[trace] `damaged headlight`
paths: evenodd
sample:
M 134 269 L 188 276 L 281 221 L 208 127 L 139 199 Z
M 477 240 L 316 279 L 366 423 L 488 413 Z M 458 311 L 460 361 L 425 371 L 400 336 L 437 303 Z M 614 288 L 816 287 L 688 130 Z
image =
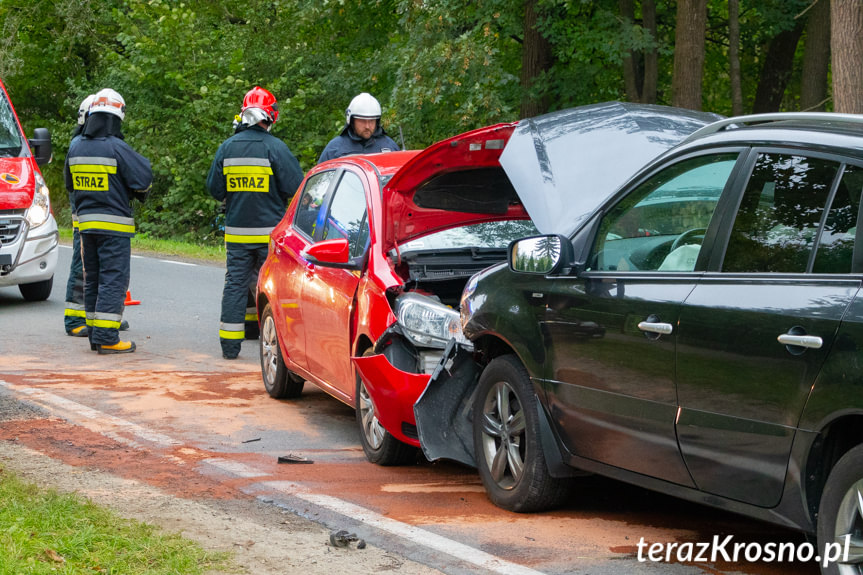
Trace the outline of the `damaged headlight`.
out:
M 416 346 L 444 349 L 451 338 L 455 338 L 460 343 L 468 344 L 462 333 L 459 313 L 432 298 L 414 293 L 405 293 L 397 298 L 395 302 L 395 314 L 405 336 Z
M 32 203 L 26 214 L 26 218 L 32 229 L 42 225 L 47 221 L 50 214 L 50 204 L 49 191 L 44 179 L 38 172 L 35 172 L 35 191 Z

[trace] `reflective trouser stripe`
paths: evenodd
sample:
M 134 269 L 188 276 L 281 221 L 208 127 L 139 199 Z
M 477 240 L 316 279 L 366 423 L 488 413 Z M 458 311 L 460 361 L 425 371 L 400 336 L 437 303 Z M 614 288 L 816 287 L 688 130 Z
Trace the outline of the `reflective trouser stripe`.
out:
M 91 315 L 87 313 L 87 325 L 97 327 L 119 329 L 122 321 L 122 314 L 115 314 L 100 312 L 96 312 Z
M 237 339 L 241 340 L 244 339 L 245 333 L 245 325 L 242 323 L 238 324 L 234 323 L 223 323 L 220 323 L 219 337 L 223 339 Z
M 72 317 L 82 317 L 82 318 L 86 316 L 83 303 L 78 303 L 66 301 L 64 315 Z
M 87 320 L 87 325 L 92 327 L 96 327 L 112 329 L 119 329 L 121 325 L 121 321 L 105 320 Z

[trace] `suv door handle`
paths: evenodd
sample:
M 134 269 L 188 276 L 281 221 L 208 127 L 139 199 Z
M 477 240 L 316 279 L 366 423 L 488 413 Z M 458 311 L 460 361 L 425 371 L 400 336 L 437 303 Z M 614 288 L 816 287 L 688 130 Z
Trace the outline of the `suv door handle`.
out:
M 637 327 L 641 330 L 645 332 L 663 335 L 671 334 L 673 330 L 673 326 L 669 323 L 655 322 L 643 321 L 638 323 Z
M 809 335 L 795 335 L 786 333 L 779 335 L 777 339 L 780 344 L 816 349 L 820 349 L 824 343 L 821 337 Z

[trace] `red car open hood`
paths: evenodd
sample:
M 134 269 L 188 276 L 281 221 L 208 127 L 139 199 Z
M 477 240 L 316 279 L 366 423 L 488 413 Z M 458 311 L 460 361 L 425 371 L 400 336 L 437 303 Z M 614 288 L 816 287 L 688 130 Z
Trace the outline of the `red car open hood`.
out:
M 401 167 L 383 189 L 384 221 L 383 248 L 387 250 L 412 239 L 444 229 L 482 222 L 515 219 L 527 219 L 528 215 L 499 163 L 499 158 L 517 123 L 495 125 L 471 131 L 437 143 L 422 151 Z
M 12 158 L 0 157 L 0 210 L 19 209 L 27 209 L 32 205 L 34 190 L 34 182 L 31 162 L 30 158 Z

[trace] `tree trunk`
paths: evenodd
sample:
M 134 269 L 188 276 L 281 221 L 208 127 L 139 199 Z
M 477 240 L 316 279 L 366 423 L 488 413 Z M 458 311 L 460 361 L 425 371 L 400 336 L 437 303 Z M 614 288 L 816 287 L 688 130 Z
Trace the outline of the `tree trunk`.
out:
M 828 71 L 830 62 L 830 0 L 817 0 L 810 12 L 806 29 L 805 50 L 803 59 L 801 85 L 800 108 L 804 111 L 815 110 L 824 111 L 827 92 Z
M 741 67 L 739 54 L 740 38 L 739 7 L 739 0 L 728 0 L 729 18 L 729 55 L 730 79 L 732 106 L 732 114 L 738 116 L 743 114 L 743 105 L 741 71 Z
M 658 44 L 656 10 L 656 4 L 655 0 L 642 0 L 642 9 L 643 27 L 650 32 L 654 42 L 653 48 L 644 53 L 644 70 L 643 85 L 641 93 L 641 102 L 649 104 L 655 104 L 657 100 L 658 70 Z
M 653 47 L 643 52 L 629 50 L 624 58 L 623 65 L 624 82 L 628 101 L 655 104 L 657 97 L 658 69 L 658 54 L 656 44 L 657 33 L 655 0 L 643 0 L 641 4 L 642 10 L 642 28 L 649 32 L 654 41 Z M 632 23 L 635 19 L 635 5 L 634 0 L 619 0 L 619 8 L 621 17 Z
M 831 16 L 832 38 L 831 43 L 834 111 L 846 113 L 863 113 L 863 0 L 832 0 Z
M 705 53 L 706 0 L 678 0 L 672 87 L 672 105 L 678 107 L 701 110 L 702 106 L 702 84 Z
M 781 32 L 771 39 L 760 75 L 753 108 L 753 113 L 765 113 L 779 111 L 785 91 L 787 85 L 792 73 L 794 54 L 803 30 L 803 24 L 801 21 L 794 29 Z
M 631 102 L 641 102 L 641 96 L 637 73 L 638 53 L 630 48 L 623 59 L 623 74 L 627 100 Z M 626 25 L 631 25 L 634 21 L 634 0 L 619 0 L 619 6 L 620 14 Z
M 550 68 L 551 62 L 551 45 L 539 32 L 536 27 L 537 20 L 536 7 L 538 0 L 526 0 L 524 18 L 524 40 L 522 48 L 522 58 L 521 81 L 522 92 L 521 117 L 526 118 L 539 115 L 548 111 L 548 101 L 547 97 L 536 99 L 530 96 L 530 91 L 537 77 Z

